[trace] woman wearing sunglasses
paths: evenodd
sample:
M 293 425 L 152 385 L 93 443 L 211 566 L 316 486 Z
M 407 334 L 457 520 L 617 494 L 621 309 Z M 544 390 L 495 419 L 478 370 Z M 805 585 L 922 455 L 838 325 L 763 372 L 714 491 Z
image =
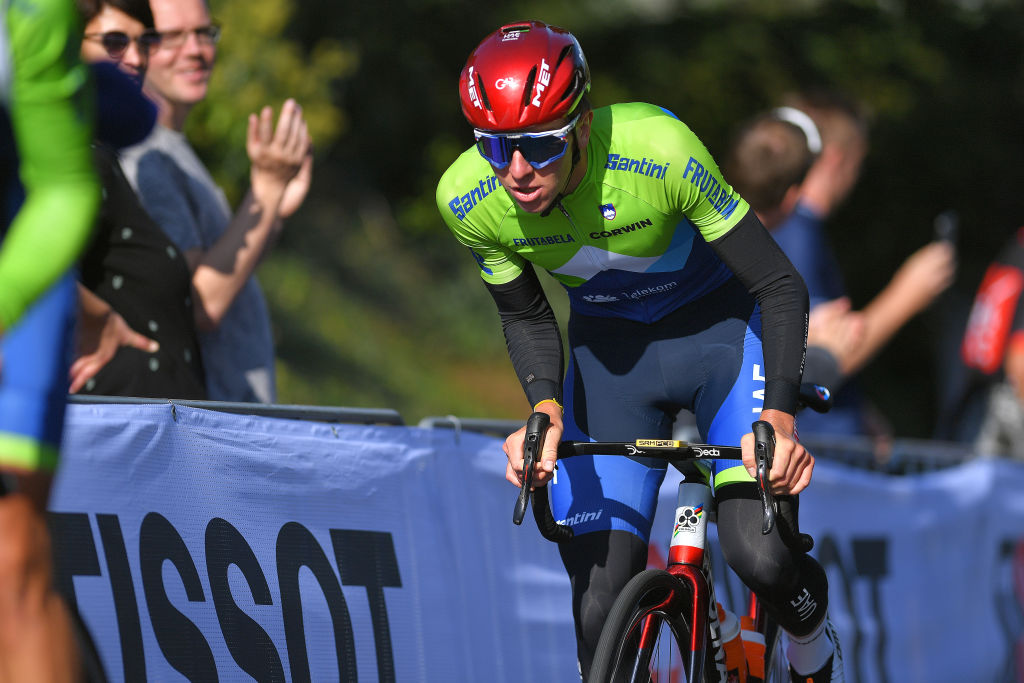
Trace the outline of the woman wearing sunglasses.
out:
M 147 0 L 77 0 L 77 4 L 85 22 L 85 29 L 82 42 L 82 56 L 86 61 L 95 62 L 106 60 L 115 62 L 126 72 L 141 80 L 145 72 L 149 54 L 159 43 L 159 36 L 153 28 L 153 17 Z
M 506 25 L 485 38 L 469 56 L 458 83 L 462 110 L 477 140 L 445 173 L 436 189 L 439 212 L 457 239 L 471 250 L 499 310 L 510 356 L 531 406 L 552 418 L 534 484 L 552 483 L 551 502 L 556 519 L 574 520 L 575 537 L 559 548 L 571 581 L 579 660 L 586 681 L 601 627 L 618 592 L 646 563 L 650 528 L 665 463 L 598 456 L 572 458 L 561 463 L 554 480 L 555 448 L 560 439 L 607 441 L 671 437 L 674 417 L 682 408 L 693 412 L 705 442 L 743 445 L 743 461 L 722 461 L 714 473 L 720 543 L 728 562 L 789 633 L 800 680 L 842 681 L 841 656 L 826 616 L 827 578 L 821 566 L 803 550 L 788 547 L 777 530 L 761 535 L 761 506 L 754 481 L 752 420 L 759 418 L 773 425 L 777 443 L 770 483 L 795 519 L 794 496 L 809 484 L 814 459 L 795 439 L 795 411 L 803 361 L 808 302 L 803 281 L 744 201 L 726 182 L 709 152 L 689 128 L 663 107 L 626 102 L 592 110 L 588 97 L 590 73 L 578 41 L 565 30 L 535 21 Z M 563 385 L 562 336 L 531 263 L 548 271 L 568 292 L 570 361 Z M 506 440 L 507 478 L 516 485 L 522 481 L 524 427 Z
M 71 368 L 71 392 L 138 397 L 203 399 L 207 397 L 192 305 L 190 275 L 184 259 L 144 209 L 120 169 L 118 151 L 145 138 L 156 122 L 156 106 L 142 95 L 141 88 L 150 52 L 159 44 L 148 0 L 77 0 L 85 25 L 82 47 L 83 60 L 93 63 L 99 106 L 94 156 L 105 194 L 91 244 L 82 258 L 79 290 L 81 310 L 77 356 Z

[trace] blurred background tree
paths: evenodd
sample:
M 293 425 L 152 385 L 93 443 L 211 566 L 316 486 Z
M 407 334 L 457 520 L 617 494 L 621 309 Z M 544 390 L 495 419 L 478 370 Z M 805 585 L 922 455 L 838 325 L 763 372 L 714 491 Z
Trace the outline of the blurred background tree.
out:
M 411 423 L 426 415 L 521 417 L 528 409 L 508 362 L 496 315 L 470 257 L 449 235 L 434 207 L 435 183 L 449 163 L 473 141 L 459 111 L 456 82 L 465 57 L 486 34 L 506 22 L 533 17 L 570 28 L 579 39 L 591 65 L 595 105 L 639 99 L 668 107 L 693 128 L 716 157 L 723 156 L 730 135 L 743 120 L 779 102 L 785 93 L 813 86 L 836 88 L 860 100 L 872 114 L 871 149 L 858 187 L 827 225 L 855 306 L 866 303 L 904 258 L 931 237 L 933 216 L 951 207 L 962 215 L 961 268 L 955 288 L 899 334 L 863 376 L 865 388 L 902 436 L 927 436 L 933 427 L 934 399 L 949 359 L 940 354 L 944 340 L 954 338 L 984 267 L 1008 234 L 1024 222 L 1024 41 L 1024 5 L 1006 0 L 939 0 L 924 4 L 889 0 L 700 0 L 554 0 L 483 4 L 459 0 L 384 0 L 374 3 L 212 0 L 213 13 L 225 27 L 211 95 L 191 123 L 198 148 L 234 197 L 248 184 L 243 135 L 247 113 L 292 95 L 306 108 L 316 142 L 317 162 L 312 193 L 258 273 L 271 304 L 278 346 L 280 401 L 288 403 L 396 408 Z

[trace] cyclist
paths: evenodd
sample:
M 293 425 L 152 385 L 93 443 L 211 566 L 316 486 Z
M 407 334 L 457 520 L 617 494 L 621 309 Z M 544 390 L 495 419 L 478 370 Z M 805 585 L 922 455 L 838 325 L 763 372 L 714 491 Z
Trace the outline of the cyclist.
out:
M 22 0 L 4 4 L 0 16 L 0 202 L 2 209 L 0 256 L 0 543 L 0 681 L 69 681 L 81 678 L 81 656 L 76 646 L 71 614 L 54 589 L 45 508 L 58 453 L 63 422 L 75 296 L 75 279 L 70 267 L 88 238 L 100 197 L 89 145 L 92 131 L 83 107 L 89 103 L 82 93 L 88 81 L 84 66 L 75 59 L 81 34 L 71 0 Z
M 795 439 L 794 418 L 806 337 L 807 295 L 803 282 L 741 197 L 732 191 L 699 139 L 669 111 L 647 104 L 631 103 L 591 109 L 589 69 L 577 40 L 564 29 L 533 21 L 506 25 L 486 37 L 470 55 L 458 82 L 462 108 L 478 143 L 461 155 L 439 180 L 436 198 L 443 219 L 459 241 L 469 247 L 499 311 L 512 363 L 532 407 L 551 416 L 551 426 L 536 475 L 539 485 L 553 479 L 552 502 L 556 518 L 572 523 L 576 536 L 559 550 L 571 581 L 580 670 L 585 680 L 604 619 L 621 587 L 646 565 L 648 536 L 665 464 L 617 457 L 572 458 L 553 470 L 558 440 L 614 440 L 670 436 L 673 418 L 681 408 L 693 410 L 702 436 L 713 443 L 742 444 L 745 457 L 713 472 L 718 502 L 719 533 L 726 560 L 762 599 L 792 638 L 791 660 L 799 681 L 842 681 L 841 656 L 827 617 L 827 577 L 815 559 L 788 546 L 777 533 L 760 535 L 760 505 L 753 480 L 752 418 L 772 423 L 778 443 L 770 481 L 775 492 L 796 495 L 809 483 L 814 459 Z M 570 304 L 569 365 L 562 388 L 563 352 L 556 320 L 530 263 L 545 269 L 567 289 Z M 521 483 L 523 428 L 506 439 L 507 479 Z M 785 496 L 787 514 L 795 515 L 795 498 Z

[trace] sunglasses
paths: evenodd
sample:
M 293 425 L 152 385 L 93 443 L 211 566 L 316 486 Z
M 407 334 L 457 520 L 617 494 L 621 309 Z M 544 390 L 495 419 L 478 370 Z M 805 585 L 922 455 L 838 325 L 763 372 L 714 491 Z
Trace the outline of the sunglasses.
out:
M 122 31 L 110 31 L 101 33 L 86 34 L 82 37 L 86 40 L 96 41 L 100 43 L 111 59 L 120 60 L 132 42 L 136 42 L 139 52 L 147 56 L 160 42 L 160 35 L 152 30 L 146 30 L 139 36 L 133 37 Z
M 188 37 L 194 33 L 199 43 L 203 45 L 213 45 L 218 42 L 221 34 L 221 29 L 218 24 L 212 23 L 211 24 L 191 29 L 181 29 L 159 32 L 155 33 L 158 37 L 159 48 L 175 49 L 180 47 L 187 41 Z
M 557 130 L 532 133 L 502 134 L 493 134 L 474 128 L 477 149 L 483 158 L 497 168 L 505 168 L 510 164 L 515 150 L 519 150 L 525 160 L 535 169 L 540 169 L 560 159 L 567 150 L 567 139 L 581 115 L 577 114 L 566 126 Z

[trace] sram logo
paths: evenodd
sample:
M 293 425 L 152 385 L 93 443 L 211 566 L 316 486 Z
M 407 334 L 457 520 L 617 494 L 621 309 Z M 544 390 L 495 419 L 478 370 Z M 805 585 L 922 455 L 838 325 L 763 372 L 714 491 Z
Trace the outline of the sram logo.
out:
M 542 57 L 541 68 L 534 90 L 535 94 L 532 103 L 535 106 L 540 107 L 541 105 L 540 100 L 541 96 L 548 86 L 551 78 L 550 67 Z

